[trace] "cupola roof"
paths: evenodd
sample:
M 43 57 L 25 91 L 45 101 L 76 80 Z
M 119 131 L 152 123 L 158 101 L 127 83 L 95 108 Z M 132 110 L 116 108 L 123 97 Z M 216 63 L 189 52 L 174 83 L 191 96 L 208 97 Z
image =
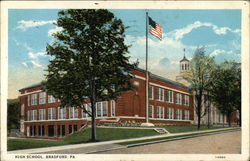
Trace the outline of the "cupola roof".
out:
M 189 62 L 189 61 L 185 56 L 185 48 L 183 49 L 184 53 L 184 56 L 182 60 L 179 61 L 181 62 L 185 62 L 183 61 Z

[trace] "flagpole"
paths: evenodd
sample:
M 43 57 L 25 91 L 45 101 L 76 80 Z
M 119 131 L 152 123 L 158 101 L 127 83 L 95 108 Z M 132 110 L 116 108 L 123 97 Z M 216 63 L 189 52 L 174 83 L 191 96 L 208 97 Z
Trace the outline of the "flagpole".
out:
M 148 114 L 149 110 L 148 109 L 149 102 L 148 101 L 148 89 L 149 89 L 148 87 L 149 83 L 148 78 L 149 80 L 148 75 L 148 12 L 146 12 L 146 104 L 145 102 L 146 106 L 146 123 L 149 123 L 149 119 Z

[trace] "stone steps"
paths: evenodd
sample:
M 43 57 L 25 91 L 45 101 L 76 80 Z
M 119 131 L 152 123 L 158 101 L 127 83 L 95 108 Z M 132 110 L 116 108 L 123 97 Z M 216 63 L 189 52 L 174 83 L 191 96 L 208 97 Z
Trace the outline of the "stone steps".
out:
M 154 128 L 155 131 L 161 134 L 169 134 L 169 132 L 164 128 Z

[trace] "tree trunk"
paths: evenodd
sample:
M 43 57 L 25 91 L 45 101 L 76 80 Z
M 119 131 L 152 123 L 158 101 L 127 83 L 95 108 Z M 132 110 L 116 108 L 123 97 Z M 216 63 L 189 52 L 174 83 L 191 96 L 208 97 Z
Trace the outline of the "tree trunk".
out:
M 225 115 L 223 113 L 223 128 L 225 123 L 224 121 L 224 117 Z
M 91 94 L 92 96 L 91 101 L 92 115 L 91 119 L 92 117 L 92 127 L 91 132 L 92 130 L 91 136 L 91 140 L 92 142 L 96 142 L 97 141 L 96 132 L 96 119 L 95 121 L 96 115 L 96 92 L 95 85 L 95 81 L 93 78 L 91 81 L 91 87 L 92 91 L 91 89 L 92 94 Z
M 91 131 L 92 131 L 91 136 L 91 140 L 92 142 L 96 142 L 96 129 L 95 114 L 97 112 L 93 112 L 96 110 L 94 110 L 93 109 L 95 109 L 95 104 L 92 105 L 92 109 L 93 110 L 92 114 L 92 123 L 91 121 L 92 126 Z
M 200 121 L 201 119 L 199 115 L 198 116 L 198 131 L 200 128 Z
M 208 105 L 208 123 L 207 126 L 209 130 L 210 127 L 210 105 Z
M 227 114 L 228 120 L 228 126 L 231 127 L 231 119 L 230 121 L 231 116 L 230 118 L 231 113 L 229 113 Z
M 198 127 L 197 127 L 199 131 L 200 129 L 201 115 L 201 107 L 202 109 L 201 104 L 201 98 L 202 100 L 201 94 L 196 97 L 197 99 L 197 111 L 198 123 Z

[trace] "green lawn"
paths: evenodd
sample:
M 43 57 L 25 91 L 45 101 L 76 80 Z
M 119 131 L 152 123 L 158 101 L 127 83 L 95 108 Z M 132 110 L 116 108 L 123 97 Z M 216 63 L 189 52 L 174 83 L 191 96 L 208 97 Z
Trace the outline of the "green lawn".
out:
M 54 146 L 65 145 L 65 142 L 61 140 L 57 141 L 45 140 L 26 139 L 8 139 L 7 142 L 7 149 L 8 151 L 15 150 L 27 149 L 34 148 L 47 147 Z
M 53 141 L 51 140 L 45 140 L 25 139 L 8 139 L 7 144 L 8 151 L 9 150 L 16 150 L 34 148 L 45 147 L 62 145 L 73 144 L 88 142 L 89 142 L 91 134 L 91 129 L 87 129 L 87 130 L 75 133 L 71 135 L 64 138 L 64 140 Z M 97 139 L 100 141 L 115 140 L 119 139 L 132 138 L 147 136 L 157 135 L 159 134 L 152 129 L 132 129 L 112 128 L 97 128 Z

